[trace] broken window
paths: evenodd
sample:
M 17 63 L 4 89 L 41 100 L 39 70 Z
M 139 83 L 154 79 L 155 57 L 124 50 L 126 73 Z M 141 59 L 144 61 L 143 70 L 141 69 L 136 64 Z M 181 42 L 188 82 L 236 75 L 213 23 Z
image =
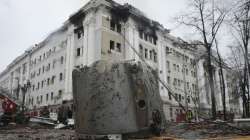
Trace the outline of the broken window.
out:
M 181 101 L 181 94 L 179 94 L 179 101 Z
M 154 62 L 157 62 L 157 54 L 158 53 L 154 52 Z
M 173 115 L 173 110 L 174 109 L 170 108 L 170 116 L 172 119 Z
M 170 52 L 169 47 L 166 47 L 166 54 L 168 54 Z
M 41 83 L 41 88 L 43 88 L 44 83 L 43 79 Z
M 168 76 L 167 78 L 167 82 L 169 85 L 170 81 L 170 76 Z
M 78 39 L 82 38 L 81 37 L 81 32 L 78 32 L 77 35 Z
M 39 57 L 39 61 L 41 61 L 42 60 L 42 56 L 40 55 Z
M 148 35 L 146 34 L 144 34 L 144 38 L 147 42 L 148 40 Z
M 145 59 L 149 58 L 148 57 L 148 49 L 145 48 L 144 52 L 145 50 Z
M 63 79 L 63 74 L 61 72 L 59 75 L 59 80 L 62 81 Z
M 177 79 L 175 77 L 174 80 L 173 85 L 176 85 L 177 83 Z
M 42 68 L 42 72 L 44 73 L 45 69 L 44 65 Z
M 115 31 L 115 24 L 114 20 L 111 20 L 110 23 L 110 29 L 114 31 Z
M 47 81 L 47 85 L 51 84 L 50 83 L 50 78 L 48 78 Z
M 114 41 L 110 40 L 110 50 L 115 50 L 114 43 Z
M 81 54 L 81 48 L 77 48 L 77 56 L 80 56 Z
M 54 84 L 55 76 L 52 76 L 51 80 L 51 84 Z
M 190 96 L 187 97 L 187 102 L 190 103 Z
M 40 103 L 44 102 L 43 101 L 43 96 L 41 94 L 40 99 Z
M 149 56 L 152 61 L 153 56 L 152 58 L 152 50 L 149 51 Z
M 58 96 L 61 97 L 62 95 L 62 90 L 59 90 L 58 92 Z
M 153 39 L 150 35 L 149 38 L 150 43 L 153 43 Z
M 54 97 L 54 93 L 52 92 L 51 92 L 51 99 L 52 101 Z
M 50 68 L 50 64 L 49 62 L 47 69 L 49 72 Z
M 143 47 L 140 43 L 139 48 L 139 52 L 142 57 L 143 54 Z
M 64 61 L 64 57 L 62 55 L 60 60 L 61 62 L 61 63 L 62 65 Z
M 141 31 L 139 31 L 139 36 L 142 40 L 143 38 L 143 32 Z
M 157 45 L 157 40 L 154 36 L 153 41 L 154 45 Z
M 38 105 L 39 102 L 39 96 L 37 96 L 37 100 L 36 101 Z
M 119 43 L 118 42 L 116 48 L 117 46 L 117 51 L 120 52 L 121 52 L 121 44 Z
M 25 62 L 23 65 L 23 72 L 21 73 L 25 74 L 27 69 L 27 66 Z
M 75 29 L 74 30 L 75 35 L 76 34 L 78 39 L 79 39 L 83 36 L 84 32 L 83 26 L 81 26 Z M 62 46 L 64 46 L 64 42 L 62 42 Z
M 119 22 L 117 25 L 117 32 L 120 33 L 121 33 L 121 24 Z

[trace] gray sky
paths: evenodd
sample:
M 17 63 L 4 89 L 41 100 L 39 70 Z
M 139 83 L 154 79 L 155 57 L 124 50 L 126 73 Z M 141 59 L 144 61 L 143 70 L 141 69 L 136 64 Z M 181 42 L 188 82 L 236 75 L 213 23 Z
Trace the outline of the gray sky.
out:
M 32 45 L 41 41 L 51 32 L 61 26 L 64 21 L 68 18 L 68 16 L 76 11 L 85 4 L 89 0 L 0 0 L 0 42 L 0 71 L 4 70 L 7 65 L 18 56 L 24 52 L 28 48 Z M 129 3 L 138 8 L 142 11 L 149 17 L 159 22 L 169 29 L 174 29 L 172 31 L 174 35 L 184 37 L 184 38 L 188 36 L 188 34 L 177 28 L 175 28 L 175 24 L 173 24 L 173 17 L 185 10 L 187 0 L 116 0 L 117 2 L 122 3 Z

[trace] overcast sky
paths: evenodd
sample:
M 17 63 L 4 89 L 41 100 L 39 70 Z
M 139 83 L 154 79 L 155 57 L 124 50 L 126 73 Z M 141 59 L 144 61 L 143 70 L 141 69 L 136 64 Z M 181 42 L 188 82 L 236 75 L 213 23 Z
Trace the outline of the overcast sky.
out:
M 51 32 L 61 26 L 64 21 L 66 21 L 69 15 L 73 13 L 83 6 L 89 0 L 0 0 L 0 71 L 4 70 L 7 65 L 18 56 L 20 55 L 28 48 L 32 45 L 40 42 Z M 184 37 L 184 38 L 189 35 L 182 30 L 178 30 L 173 23 L 173 17 L 179 14 L 185 9 L 187 0 L 116 0 L 117 2 L 122 3 L 129 3 L 138 8 L 142 11 L 149 17 L 160 22 L 162 24 L 169 29 L 173 29 L 172 31 L 174 35 Z

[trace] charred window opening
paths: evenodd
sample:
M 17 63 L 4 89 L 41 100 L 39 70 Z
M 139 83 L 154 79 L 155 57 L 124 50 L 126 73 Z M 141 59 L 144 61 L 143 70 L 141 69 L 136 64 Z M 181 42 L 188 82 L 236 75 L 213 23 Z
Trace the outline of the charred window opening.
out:
M 130 16 L 129 8 L 124 6 L 113 6 L 113 8 L 111 10 L 111 17 L 115 22 L 119 23 L 120 22 L 124 22 L 124 23 L 128 20 L 129 14 Z
M 82 25 L 81 24 L 85 17 L 86 16 L 84 12 L 82 11 L 80 11 L 78 12 L 69 18 L 69 21 L 76 26 Z
M 115 50 L 114 43 L 114 41 L 110 40 L 110 50 Z
M 81 26 L 77 28 L 74 30 L 75 35 L 76 33 L 77 35 L 78 40 L 79 39 L 84 35 L 84 31 L 83 26 Z
M 77 48 L 77 52 L 76 56 L 80 56 L 81 54 L 81 48 Z
M 78 39 L 82 38 L 81 37 L 81 33 L 79 31 L 77 34 Z
M 143 33 L 140 29 L 139 34 L 139 36 L 142 40 L 143 38 Z
M 110 22 L 110 29 L 114 31 L 115 31 L 115 22 L 116 21 L 112 20 Z
M 148 41 L 148 35 L 146 34 L 144 34 L 145 41 Z
M 138 107 L 141 109 L 145 109 L 146 105 L 146 104 L 145 100 L 139 100 L 138 103 Z
M 121 44 L 119 43 L 117 43 L 117 51 L 120 52 L 121 52 Z
M 115 31 L 119 33 L 121 33 L 121 23 L 118 21 L 116 21 L 112 19 L 110 22 L 110 30 Z
M 121 24 L 119 22 L 117 25 L 117 32 L 120 33 L 121 33 Z

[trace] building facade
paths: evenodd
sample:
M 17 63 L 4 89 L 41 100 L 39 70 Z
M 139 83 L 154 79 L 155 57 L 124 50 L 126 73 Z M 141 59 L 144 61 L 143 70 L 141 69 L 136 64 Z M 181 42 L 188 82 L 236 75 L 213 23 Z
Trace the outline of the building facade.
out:
M 197 60 L 197 47 L 187 47 L 184 41 L 170 35 L 169 30 L 165 29 L 162 25 L 155 21 L 148 19 L 142 12 L 128 4 L 121 5 L 111 0 L 91 0 L 77 12 L 69 17 L 69 19 L 57 30 L 51 34 L 42 42 L 33 46 L 9 65 L 6 69 L 0 76 L 0 86 L 9 90 L 13 95 L 18 97 L 17 93 L 18 85 L 22 85 L 29 81 L 31 85 L 26 95 L 26 105 L 31 109 L 37 109 L 46 106 L 54 106 L 59 105 L 65 100 L 72 100 L 72 72 L 74 68 L 79 68 L 90 65 L 99 60 L 105 60 L 114 62 L 135 61 L 144 61 L 158 72 L 161 82 L 159 82 L 160 92 L 165 104 L 164 108 L 166 116 L 169 121 L 176 121 L 178 116 L 182 114 L 183 110 L 179 105 L 180 102 L 187 109 L 193 111 L 196 115 L 200 104 L 209 110 L 210 105 L 208 96 L 209 92 L 203 89 L 205 85 L 205 72 L 203 65 L 204 60 Z M 218 89 L 218 104 L 221 105 L 220 100 L 220 92 Z M 218 81 L 218 74 L 214 77 Z M 171 89 L 171 94 L 167 88 Z

